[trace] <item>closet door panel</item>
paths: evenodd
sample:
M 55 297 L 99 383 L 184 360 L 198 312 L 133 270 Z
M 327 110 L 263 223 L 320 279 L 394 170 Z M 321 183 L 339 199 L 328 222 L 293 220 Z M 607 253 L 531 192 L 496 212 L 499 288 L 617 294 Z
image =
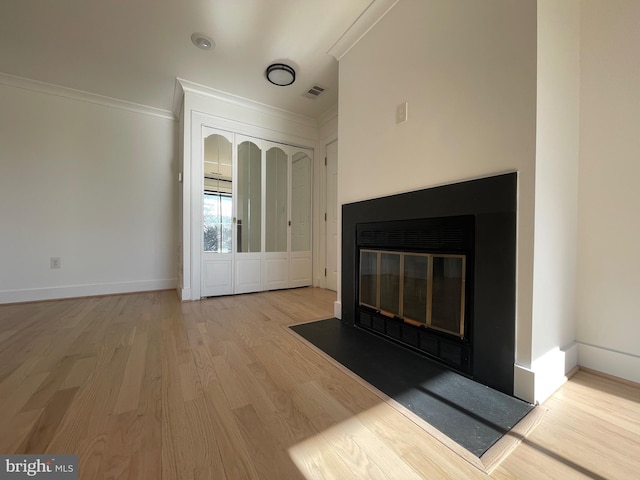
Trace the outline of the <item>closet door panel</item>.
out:
M 263 289 L 262 276 L 262 256 L 260 253 L 254 254 L 249 253 L 244 255 L 239 255 L 236 257 L 235 268 L 235 277 L 236 279 L 234 293 L 248 293 L 262 291 Z
M 289 261 L 289 287 L 293 288 L 312 285 L 312 256 L 311 252 L 292 252 Z
M 223 295 L 232 293 L 230 288 L 230 284 L 232 276 L 232 265 L 231 261 L 225 260 L 220 261 L 212 260 L 207 260 L 203 266 L 203 284 L 202 286 L 203 296 Z
M 289 260 L 286 253 L 280 255 L 274 258 L 274 254 L 267 254 L 263 261 L 263 281 L 265 290 L 270 290 L 286 288 L 288 287 L 288 270 Z
M 291 169 L 291 202 L 290 250 L 289 287 L 296 287 L 312 285 L 313 281 L 312 274 L 312 152 L 298 149 L 292 154 Z
M 263 265 L 263 283 L 266 290 L 288 288 L 288 224 L 289 156 L 286 146 L 265 142 L 264 147 L 266 151 L 265 184 L 265 249 Z
M 263 290 L 263 274 L 262 265 L 264 237 L 263 220 L 263 195 L 264 151 L 261 140 L 242 136 L 236 134 L 237 152 L 236 209 L 237 220 L 236 227 L 235 280 L 234 293 L 244 293 L 255 292 Z
M 200 297 L 233 294 L 233 180 L 233 134 L 204 126 L 197 146 L 202 148 L 202 157 L 199 161 L 201 167 L 202 188 L 201 207 L 202 217 L 201 228 L 201 276 Z

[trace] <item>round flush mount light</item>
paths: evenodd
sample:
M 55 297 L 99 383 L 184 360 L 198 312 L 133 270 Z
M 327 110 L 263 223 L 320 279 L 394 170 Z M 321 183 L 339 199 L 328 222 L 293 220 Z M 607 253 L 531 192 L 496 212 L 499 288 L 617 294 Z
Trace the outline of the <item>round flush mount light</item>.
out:
M 191 36 L 191 40 L 195 46 L 201 49 L 205 50 L 209 50 L 214 47 L 214 43 L 212 39 L 205 35 L 201 33 L 193 33 Z
M 296 77 L 294 69 L 288 65 L 280 63 L 275 63 L 268 66 L 266 70 L 266 76 L 269 82 L 275 85 L 280 86 L 286 86 L 290 85 L 294 82 Z

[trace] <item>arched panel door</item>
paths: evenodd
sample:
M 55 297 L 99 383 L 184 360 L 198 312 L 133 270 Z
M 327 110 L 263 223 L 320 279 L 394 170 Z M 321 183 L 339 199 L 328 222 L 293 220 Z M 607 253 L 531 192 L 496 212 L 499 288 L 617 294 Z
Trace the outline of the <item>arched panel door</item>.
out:
M 229 294 L 233 293 L 233 250 L 234 246 L 233 211 L 233 134 L 206 127 L 202 129 L 202 173 L 202 216 L 201 297 Z
M 312 284 L 312 169 L 312 151 L 298 149 L 292 156 L 291 165 L 291 191 L 290 200 L 291 204 L 290 249 L 289 272 L 289 287 L 307 286 Z
M 289 266 L 289 169 L 290 155 L 286 146 L 269 144 L 265 145 L 266 153 L 265 216 L 265 251 L 263 263 L 263 283 L 266 290 L 288 288 Z
M 194 278 L 200 277 L 198 297 L 234 294 L 312 285 L 312 151 L 215 129 L 203 124 L 194 135 L 191 189 L 199 193 L 192 198 L 194 225 L 200 224 L 192 232 L 192 246 L 200 255 L 200 259 L 194 259 Z
M 236 229 L 235 284 L 234 293 L 243 293 L 254 292 L 263 290 L 262 277 L 262 261 L 264 240 L 263 219 L 263 194 L 264 190 L 263 167 L 265 160 L 261 140 L 237 136 L 237 151 L 236 214 L 237 220 Z

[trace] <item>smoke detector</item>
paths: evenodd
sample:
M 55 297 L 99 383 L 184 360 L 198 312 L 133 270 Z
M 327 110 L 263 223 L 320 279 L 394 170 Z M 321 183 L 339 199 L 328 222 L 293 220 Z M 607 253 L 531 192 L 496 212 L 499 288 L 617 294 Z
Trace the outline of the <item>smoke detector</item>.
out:
M 208 50 L 212 49 L 215 45 L 214 41 L 206 35 L 201 33 L 193 33 L 191 36 L 192 43 L 197 47 L 204 50 Z

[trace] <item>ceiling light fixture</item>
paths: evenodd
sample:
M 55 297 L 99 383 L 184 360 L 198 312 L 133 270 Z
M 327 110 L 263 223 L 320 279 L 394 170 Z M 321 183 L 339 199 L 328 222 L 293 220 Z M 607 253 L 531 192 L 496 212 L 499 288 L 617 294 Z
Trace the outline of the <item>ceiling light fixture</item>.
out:
M 266 76 L 269 82 L 275 85 L 282 86 L 286 86 L 290 85 L 294 83 L 296 77 L 294 69 L 288 65 L 280 63 L 275 63 L 268 66 L 266 70 Z
M 194 45 L 201 49 L 205 50 L 209 50 L 214 47 L 214 43 L 212 39 L 205 35 L 201 33 L 194 33 L 191 35 L 191 39 Z

